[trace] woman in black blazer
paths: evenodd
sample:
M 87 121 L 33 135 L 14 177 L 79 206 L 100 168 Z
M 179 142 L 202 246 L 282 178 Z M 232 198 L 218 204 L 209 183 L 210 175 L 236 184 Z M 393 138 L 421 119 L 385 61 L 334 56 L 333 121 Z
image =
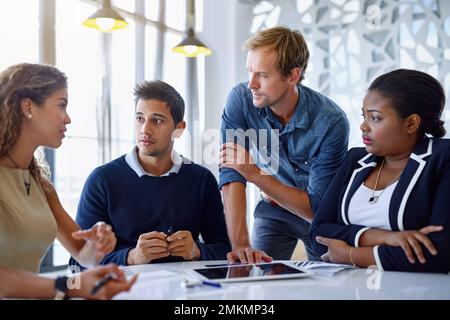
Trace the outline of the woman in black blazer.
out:
M 365 148 L 354 148 L 348 151 L 343 164 L 330 184 L 313 221 L 310 232 L 314 248 L 325 261 L 351 264 L 363 267 L 375 266 L 382 270 L 425 272 L 450 272 L 450 140 L 440 138 L 446 134 L 440 117 L 445 104 L 445 96 L 442 86 L 432 77 L 420 71 L 399 69 L 380 76 L 371 84 L 364 99 L 362 111 L 364 119 L 360 127 Z

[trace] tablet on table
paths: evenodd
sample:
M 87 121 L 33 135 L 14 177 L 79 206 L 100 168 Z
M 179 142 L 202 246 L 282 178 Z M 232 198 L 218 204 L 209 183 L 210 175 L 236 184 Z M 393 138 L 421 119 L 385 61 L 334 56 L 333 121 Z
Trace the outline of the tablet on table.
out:
M 299 278 L 311 275 L 313 273 L 309 271 L 300 269 L 301 268 L 288 265 L 284 263 L 273 262 L 271 263 L 267 263 L 242 265 L 232 265 L 216 267 L 203 268 L 193 269 L 194 274 L 205 280 L 221 282 L 253 281 L 256 280 L 270 280 L 292 278 Z

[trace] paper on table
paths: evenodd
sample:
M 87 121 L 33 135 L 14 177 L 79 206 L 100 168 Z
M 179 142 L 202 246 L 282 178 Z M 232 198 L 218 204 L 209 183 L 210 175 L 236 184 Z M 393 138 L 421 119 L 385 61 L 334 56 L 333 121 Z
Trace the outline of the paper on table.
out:
M 138 280 L 130 290 L 129 292 L 123 292 L 114 297 L 114 299 L 176 299 L 185 295 L 185 289 L 183 291 L 180 285 L 181 281 L 186 277 L 181 273 L 167 270 L 159 270 L 157 271 L 143 272 L 139 273 Z
M 168 277 L 179 275 L 179 273 L 170 271 L 168 270 L 159 270 L 157 271 L 143 272 L 139 274 L 139 276 L 140 280 L 149 279 Z
M 292 264 L 303 269 L 310 270 L 314 271 L 315 274 L 332 275 L 340 271 L 347 269 L 351 269 L 355 268 L 355 267 L 351 265 L 331 263 L 319 261 L 291 261 Z

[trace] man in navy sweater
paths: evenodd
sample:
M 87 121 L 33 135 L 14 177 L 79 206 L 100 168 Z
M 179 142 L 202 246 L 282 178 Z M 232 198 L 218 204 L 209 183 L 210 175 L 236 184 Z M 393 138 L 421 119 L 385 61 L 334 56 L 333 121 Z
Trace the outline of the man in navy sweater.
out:
M 227 234 L 220 192 L 216 180 L 210 171 L 182 157 L 173 150 L 174 139 L 181 135 L 186 126 L 183 120 L 184 112 L 184 102 L 181 96 L 173 87 L 161 81 L 152 81 L 138 84 L 135 89 L 135 133 L 137 145 L 129 153 L 94 170 L 88 178 L 82 192 L 76 220 L 82 229 L 90 227 L 98 221 L 104 221 L 112 226 L 117 238 L 117 247 L 103 259 L 102 264 L 113 262 L 122 265 L 130 265 L 172 261 L 226 259 L 226 254 L 231 248 Z

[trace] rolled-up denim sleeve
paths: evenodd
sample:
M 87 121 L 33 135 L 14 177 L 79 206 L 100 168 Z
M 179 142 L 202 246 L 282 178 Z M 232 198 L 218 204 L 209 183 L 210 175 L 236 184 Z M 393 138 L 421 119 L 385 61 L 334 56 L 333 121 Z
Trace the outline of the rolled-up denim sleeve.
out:
M 329 129 L 317 155 L 311 165 L 307 190 L 313 211 L 316 212 L 323 196 L 335 173 L 342 163 L 344 159 L 348 146 L 349 132 L 349 124 L 346 117 L 342 116 Z
M 227 168 L 223 168 L 219 170 L 219 187 L 221 190 L 223 186 L 230 183 L 235 182 L 240 182 L 245 185 L 246 185 L 246 181 L 238 172 L 233 169 Z
M 228 95 L 226 105 L 223 112 L 221 120 L 221 127 L 222 143 L 231 142 L 236 142 L 234 134 L 227 134 L 227 130 L 231 131 L 239 129 L 246 130 L 249 128 L 244 113 L 245 104 L 244 97 L 244 86 L 241 84 L 234 87 Z M 223 185 L 233 182 L 240 182 L 246 185 L 246 181 L 236 170 L 228 168 L 221 168 L 219 171 L 219 188 L 221 189 Z

